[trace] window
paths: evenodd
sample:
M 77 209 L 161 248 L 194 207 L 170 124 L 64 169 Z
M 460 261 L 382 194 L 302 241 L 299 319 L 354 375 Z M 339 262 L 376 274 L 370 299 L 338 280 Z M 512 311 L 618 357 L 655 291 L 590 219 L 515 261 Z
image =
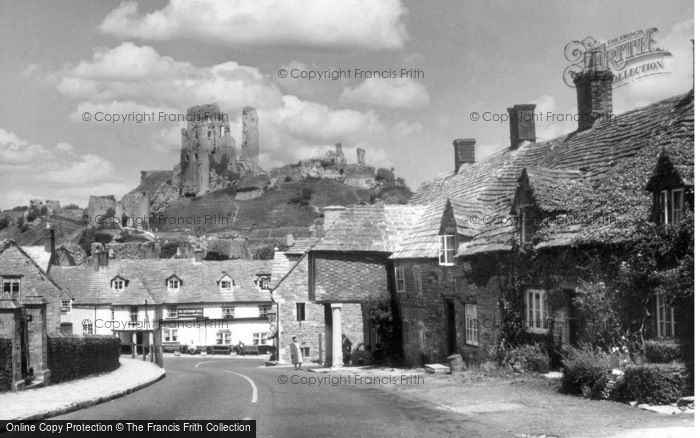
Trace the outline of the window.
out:
M 180 280 L 176 278 L 172 278 L 167 280 L 167 289 L 171 291 L 175 291 L 179 289 L 180 284 Z
M 269 290 L 270 286 L 270 277 L 268 276 L 259 276 L 257 280 L 257 286 L 260 288 L 265 290 Z
M 130 309 L 130 325 L 132 325 L 132 326 L 136 324 L 138 320 L 138 307 L 136 306 L 131 306 Z
M 83 332 L 84 335 L 89 335 L 93 334 L 93 326 L 92 321 L 85 319 L 87 320 L 83 320 L 82 324 Z
M 113 307 L 110 309 L 110 313 L 111 321 L 115 321 L 115 309 Z
M 230 330 L 221 330 L 217 332 L 216 344 L 219 345 L 230 345 L 231 343 L 231 334 Z
M 677 189 L 659 191 L 659 210 L 660 216 L 658 221 L 662 224 L 674 224 L 679 222 L 682 216 L 684 200 L 684 188 L 679 188 Z
M 454 261 L 456 241 L 456 235 L 440 235 L 440 245 L 439 260 L 439 264 L 445 266 L 450 266 L 454 265 Z
M 166 310 L 166 318 L 177 318 L 178 316 L 178 310 L 176 306 L 168 306 Z
M 230 291 L 233 287 L 233 281 L 230 279 L 224 279 L 220 281 L 220 288 L 221 290 Z
M 396 266 L 395 268 L 396 290 L 399 294 L 405 292 L 405 286 L 404 267 L 400 266 Z
M 253 333 L 253 345 L 267 345 L 267 344 L 268 338 L 267 340 L 268 333 L 264 332 L 260 332 L 262 333 Z
M 422 280 L 421 275 L 420 266 L 416 265 L 417 266 L 413 266 L 413 273 L 416 291 L 418 294 L 422 294 Z
M 71 308 L 71 300 L 69 299 L 61 299 L 60 304 L 62 314 L 63 313 L 65 313 L 70 312 Z
M 465 344 L 477 346 L 479 345 L 478 338 L 478 327 L 477 304 L 464 304 L 465 316 Z
M 112 288 L 116 291 L 121 291 L 124 289 L 125 283 L 123 279 L 114 279 L 112 282 Z
M 526 300 L 526 319 L 527 329 L 532 332 L 541 333 L 547 333 L 547 322 L 548 316 L 546 312 L 546 292 L 543 290 L 527 290 L 525 298 Z
M 20 300 L 21 298 L 20 292 L 21 288 L 21 279 L 18 277 L 3 277 L 3 292 L 8 293 L 16 300 Z
M 225 319 L 233 319 L 235 316 L 235 307 L 230 306 L 228 307 L 222 307 L 222 317 Z
M 310 347 L 300 347 L 301 352 L 302 356 L 302 357 L 306 358 L 310 356 Z
M 421 352 L 425 352 L 425 330 L 424 325 L 422 321 L 418 321 L 418 333 L 419 349 Z
M 304 321 L 306 320 L 305 313 L 305 303 L 296 303 L 296 320 L 299 321 Z
M 535 227 L 536 217 L 535 210 L 531 207 L 524 207 L 520 209 L 520 238 L 522 244 L 532 242 L 535 231 Z
M 260 305 L 258 306 L 259 316 L 261 317 L 265 317 L 268 315 L 267 314 L 271 313 L 272 307 L 271 305 L 266 304 L 264 305 Z
M 664 294 L 657 294 L 656 299 L 656 313 L 657 335 L 660 338 L 675 338 L 675 320 L 674 309 L 669 304 L 667 298 Z
M 164 328 L 164 341 L 167 342 L 178 342 L 178 329 L 176 328 Z

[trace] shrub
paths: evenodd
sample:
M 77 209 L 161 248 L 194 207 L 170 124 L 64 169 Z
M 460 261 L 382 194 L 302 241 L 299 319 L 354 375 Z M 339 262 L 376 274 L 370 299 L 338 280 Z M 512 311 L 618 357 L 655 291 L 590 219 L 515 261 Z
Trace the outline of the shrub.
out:
M 624 389 L 622 392 L 623 396 L 629 400 L 636 400 L 641 403 L 660 404 L 665 404 L 675 402 L 682 396 L 688 392 L 687 381 L 688 374 L 685 365 L 678 363 L 672 363 L 668 364 L 650 364 L 634 365 L 626 369 L 623 383 Z
M 517 371 L 521 371 L 525 369 L 532 371 L 540 372 L 544 373 L 549 371 L 549 357 L 543 345 L 538 343 L 533 345 L 520 345 L 516 347 L 508 348 L 504 348 L 500 354 L 501 360 L 501 364 L 507 368 Z
M 72 203 L 70 204 L 69 204 L 64 207 L 62 207 L 66 210 L 78 210 L 82 209 L 77 205 L 78 204 Z
M 0 220 L 0 230 L 1 230 L 8 227 L 9 223 L 9 219 L 6 217 L 1 217 Z
M 609 375 L 608 371 L 617 366 L 617 358 L 604 352 L 599 348 L 595 348 L 589 343 L 578 348 L 567 346 L 564 350 L 564 356 L 562 360 L 563 365 L 561 387 L 562 392 L 573 394 L 581 394 L 588 398 L 593 397 L 608 398 L 602 394 L 609 379 Z
M 651 340 L 646 341 L 642 349 L 645 360 L 650 363 L 670 363 L 681 359 L 681 349 L 679 344 L 674 341 L 668 340 Z
M 162 244 L 160 249 L 159 258 L 172 258 L 177 254 L 177 250 L 179 246 L 179 242 L 169 242 Z

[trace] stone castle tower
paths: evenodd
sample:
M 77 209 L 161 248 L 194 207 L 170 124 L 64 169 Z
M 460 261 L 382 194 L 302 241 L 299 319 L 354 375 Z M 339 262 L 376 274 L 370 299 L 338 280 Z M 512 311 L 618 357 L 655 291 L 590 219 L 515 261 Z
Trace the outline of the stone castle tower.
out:
M 251 107 L 244 107 L 242 114 L 242 138 L 241 136 L 242 145 L 241 160 L 247 162 L 256 167 L 258 166 L 259 145 L 258 138 L 258 118 L 256 109 Z
M 224 187 L 236 170 L 235 141 L 230 134 L 230 126 L 227 114 L 222 114 L 217 103 L 190 107 L 187 111 L 187 127 L 182 129 L 181 134 L 182 145 L 180 160 L 179 185 L 181 196 L 193 196 L 210 190 Z M 257 116 L 256 118 L 256 148 L 257 152 Z

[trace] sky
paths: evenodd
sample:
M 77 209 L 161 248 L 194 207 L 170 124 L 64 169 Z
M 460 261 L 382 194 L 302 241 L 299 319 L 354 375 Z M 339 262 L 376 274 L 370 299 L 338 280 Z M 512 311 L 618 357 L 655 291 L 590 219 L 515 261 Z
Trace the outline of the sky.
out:
M 437 3 L 411 0 L 299 0 L 284 2 L 265 0 L 219 2 L 211 0 L 108 1 L 66 0 L 48 2 L 0 0 L 0 210 L 28 204 L 30 199 L 54 199 L 86 207 L 89 195 L 124 195 L 138 184 L 141 170 L 172 169 L 179 159 L 181 122 L 158 121 L 158 113 L 183 115 L 190 106 L 217 102 L 228 119 L 240 155 L 241 109 L 249 105 L 258 109 L 261 166 L 268 168 L 319 156 L 340 141 L 350 164 L 355 162 L 355 147 L 365 148 L 367 164 L 391 168 L 414 189 L 422 182 L 453 169 L 453 139 L 476 137 L 478 161 L 509 145 L 508 123 L 494 119 L 513 104 L 536 103 L 536 111 L 574 115 L 577 95 L 561 78 L 568 64 L 563 51 L 568 42 L 591 36 L 601 42 L 642 29 L 655 28 L 656 45 L 672 54 L 663 58 L 663 73 L 634 81 L 613 90 L 613 110 L 616 114 L 689 91 L 693 86 L 693 56 L 694 12 L 692 0 L 568 1 L 443 0 Z M 537 140 L 545 140 L 574 131 L 576 121 L 537 121 Z M 135 115 L 156 113 L 156 120 L 137 123 Z M 132 115 L 126 122 L 104 120 L 111 114 Z M 341 70 L 350 74 L 332 80 L 330 73 Z M 301 77 L 324 72 L 322 79 Z

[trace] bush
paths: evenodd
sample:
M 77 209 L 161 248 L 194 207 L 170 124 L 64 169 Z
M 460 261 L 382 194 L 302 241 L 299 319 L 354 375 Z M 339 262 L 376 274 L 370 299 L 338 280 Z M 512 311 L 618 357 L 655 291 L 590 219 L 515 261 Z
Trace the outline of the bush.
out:
M 533 345 L 520 345 L 516 347 L 508 348 L 504 348 L 500 354 L 501 360 L 501 364 L 507 368 L 517 371 L 521 371 L 525 369 L 536 372 L 545 373 L 549 371 L 549 356 L 542 344 L 535 344 Z
M 687 380 L 688 376 L 686 368 L 683 364 L 676 363 L 668 364 L 646 364 L 630 366 L 625 372 L 622 395 L 628 400 L 636 400 L 641 403 L 660 404 L 672 403 L 688 393 Z
M 681 349 L 679 344 L 674 341 L 668 340 L 649 340 L 651 341 L 646 341 L 642 349 L 645 360 L 650 363 L 670 363 L 681 359 Z
M 0 230 L 1 230 L 8 227 L 9 223 L 9 219 L 6 217 L 1 217 L 0 220 Z
M 617 358 L 604 352 L 599 348 L 595 348 L 589 343 L 578 348 L 567 346 L 564 350 L 564 356 L 562 360 L 563 365 L 561 387 L 562 392 L 573 394 L 581 394 L 585 397 L 589 398 L 593 397 L 608 398 L 604 393 L 609 379 L 609 371 L 617 366 Z

